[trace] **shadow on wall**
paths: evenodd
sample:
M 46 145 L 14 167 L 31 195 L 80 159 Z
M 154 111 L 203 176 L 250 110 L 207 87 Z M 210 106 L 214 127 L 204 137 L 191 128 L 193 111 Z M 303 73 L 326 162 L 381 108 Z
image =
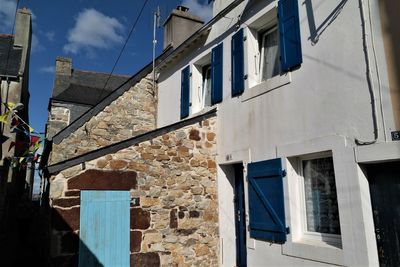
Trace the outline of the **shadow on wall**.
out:
M 85 260 L 85 267 L 102 267 L 104 266 L 99 260 L 96 256 L 86 245 L 79 237 L 79 233 L 74 232 L 76 227 L 71 228 L 71 227 L 64 219 L 62 215 L 55 209 L 51 209 L 51 223 L 54 229 L 58 231 L 57 235 L 53 238 L 50 250 L 54 251 L 55 250 L 57 251 L 59 256 L 49 259 L 48 267 L 68 267 L 79 266 L 79 252 L 83 253 L 87 257 Z
M 312 4 L 312 0 L 305 0 L 304 3 L 306 7 L 306 9 L 308 21 L 310 33 L 310 37 L 307 39 L 310 40 L 312 45 L 314 45 L 318 43 L 320 37 L 323 33 L 334 21 L 339 15 L 343 9 L 346 4 L 348 0 L 342 0 L 325 19 L 321 24 L 317 27 L 314 16 L 314 12 L 316 11 L 318 7 L 314 8 Z

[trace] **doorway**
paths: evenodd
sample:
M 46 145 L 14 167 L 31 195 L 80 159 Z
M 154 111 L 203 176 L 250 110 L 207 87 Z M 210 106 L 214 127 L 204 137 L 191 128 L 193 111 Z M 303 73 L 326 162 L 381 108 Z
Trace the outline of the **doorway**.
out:
M 386 162 L 388 163 L 371 164 L 367 166 L 367 174 L 369 182 L 372 208 L 374 221 L 376 241 L 377 243 L 380 266 L 400 266 L 400 162 Z
M 244 187 L 243 164 L 234 164 L 234 171 L 235 180 L 234 193 L 235 224 L 236 240 L 236 266 L 243 267 L 247 266 L 246 238 L 245 204 L 244 191 Z
M 80 219 L 80 227 L 79 266 L 85 267 L 130 266 L 130 191 L 111 191 L 81 190 L 81 196 Z

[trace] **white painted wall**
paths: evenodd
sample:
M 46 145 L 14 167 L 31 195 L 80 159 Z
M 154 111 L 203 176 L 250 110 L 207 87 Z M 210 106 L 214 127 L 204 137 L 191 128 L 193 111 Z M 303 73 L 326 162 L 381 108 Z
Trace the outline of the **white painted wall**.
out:
M 343 9 L 325 29 L 320 31 L 318 42 L 311 42 L 312 19 L 311 13 L 307 11 L 305 2 L 312 3 L 316 29 L 333 13 L 340 1 L 325 1 L 321 0 L 299 1 L 303 62 L 299 69 L 259 84 L 255 66 L 257 61 L 258 43 L 254 38 L 254 29 L 258 29 L 276 18 L 277 1 L 254 1 L 247 0 L 238 6 L 213 26 L 205 43 L 194 44 L 183 56 L 175 60 L 160 73 L 159 87 L 158 128 L 179 121 L 180 107 L 180 72 L 185 66 L 193 64 L 222 41 L 224 46 L 223 102 L 218 105 L 218 164 L 229 164 L 236 162 L 251 162 L 281 157 L 285 159 L 308 153 L 329 150 L 333 154 L 342 234 L 342 248 L 327 247 L 321 244 L 302 243 L 298 233 L 290 234 L 285 245 L 276 245 L 248 238 L 248 266 L 287 265 L 304 266 L 334 264 L 373 266 L 378 264 L 377 254 L 369 196 L 368 182 L 358 166 L 354 151 L 357 150 L 357 158 L 367 158 L 361 153 L 368 153 L 368 157 L 379 161 L 386 158 L 379 145 L 366 149 L 358 149 L 354 141 L 356 138 L 367 141 L 373 140 L 373 125 L 371 111 L 371 102 L 366 75 L 366 65 L 361 24 L 359 1 L 347 1 Z M 390 158 L 400 158 L 400 154 L 395 143 L 388 142 L 394 126 L 379 19 L 379 12 L 376 1 L 363 1 L 367 20 L 368 46 L 371 64 L 379 131 L 378 143 L 385 143 L 398 153 Z M 245 69 L 248 76 L 245 91 L 240 97 L 231 98 L 231 36 L 236 33 L 237 15 L 241 15 L 240 27 L 244 28 L 247 39 L 245 43 Z M 220 225 L 232 225 L 232 219 L 227 202 L 231 195 L 226 172 L 218 170 Z M 290 190 L 296 190 L 296 186 L 289 182 L 292 176 L 288 175 L 285 182 L 287 225 L 296 230 L 296 210 Z M 223 240 L 223 266 L 233 266 L 232 262 L 225 259 L 235 254 L 231 228 L 221 228 L 220 236 Z M 218 11 L 232 1 L 216 0 L 214 4 Z M 372 48 L 371 37 L 373 35 L 376 60 Z M 369 19 L 370 13 L 373 29 L 371 33 Z

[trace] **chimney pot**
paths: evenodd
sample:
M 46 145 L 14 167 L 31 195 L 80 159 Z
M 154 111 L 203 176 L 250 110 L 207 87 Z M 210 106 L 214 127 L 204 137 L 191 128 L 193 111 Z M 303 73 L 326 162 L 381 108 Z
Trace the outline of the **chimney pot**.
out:
M 72 72 L 72 60 L 71 58 L 63 57 L 57 57 L 56 60 L 56 74 L 61 75 L 71 76 Z
M 194 15 L 188 12 L 189 8 L 182 6 L 177 6 L 177 8 L 173 10 L 166 20 L 164 24 L 164 50 L 171 45 L 174 49 L 184 42 L 184 41 L 203 26 L 204 22 L 201 18 Z

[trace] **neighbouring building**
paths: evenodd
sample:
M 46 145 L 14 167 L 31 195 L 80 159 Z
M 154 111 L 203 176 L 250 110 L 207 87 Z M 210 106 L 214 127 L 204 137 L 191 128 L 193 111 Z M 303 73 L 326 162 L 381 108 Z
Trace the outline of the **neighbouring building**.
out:
M 115 256 L 123 266 L 325 266 L 333 265 L 354 266 L 397 266 L 400 262 L 400 249 L 398 245 L 399 223 L 400 124 L 399 117 L 399 42 L 398 19 L 394 11 L 398 6 L 397 1 L 249 0 L 212 0 L 214 17 L 206 24 L 199 27 L 200 20 L 181 7 L 171 13 L 165 24 L 164 53 L 156 59 L 157 83 L 155 89 L 147 77 L 152 71 L 150 63 L 128 80 L 126 88 L 119 87 L 48 141 L 48 164 L 43 166 L 50 183 L 49 200 L 53 210 L 52 251 L 56 262 L 72 261 L 83 266 L 88 262 L 106 264 Z M 187 34 L 185 41 L 173 39 L 189 24 L 195 33 Z M 110 243 L 100 242 L 100 249 L 94 245 L 101 238 L 112 238 Z
M 229 1 L 215 0 L 214 5 L 214 19 L 178 48 L 160 66 L 157 127 L 162 127 L 192 116 L 210 107 L 217 106 L 217 150 L 220 239 L 219 262 L 221 266 L 278 266 L 344 265 L 355 266 L 398 265 L 400 261 L 398 241 L 399 226 L 398 175 L 400 168 L 398 63 L 398 19 L 393 13 L 399 5 L 393 1 L 301 1 L 290 0 L 268 1 Z
M 0 164 L 0 247 L 1 255 L 7 255 L 3 263 L 7 264 L 7 259 L 11 260 L 17 257 L 16 252 L 18 244 L 22 238 L 19 231 L 20 229 L 18 223 L 21 217 L 28 216 L 28 214 L 20 215 L 24 212 L 20 208 L 24 201 L 20 199 L 26 194 L 29 195 L 32 190 L 32 186 L 26 178 L 26 171 L 19 166 L 13 164 L 13 157 L 21 156 L 24 151 L 18 146 L 10 146 L 11 143 L 26 142 L 29 144 L 30 139 L 24 134 L 10 132 L 10 127 L 11 115 L 7 117 L 6 123 L 0 122 L 1 129 Z M 19 104 L 20 109 L 13 111 L 26 122 L 29 123 L 28 111 L 29 105 L 29 92 L 28 88 L 29 80 L 29 64 L 31 45 L 32 30 L 31 21 L 31 14 L 28 9 L 24 8 L 16 11 L 15 28 L 15 34 L 0 34 L 0 103 L 0 115 L 3 115 L 10 111 L 4 105 L 8 103 Z

